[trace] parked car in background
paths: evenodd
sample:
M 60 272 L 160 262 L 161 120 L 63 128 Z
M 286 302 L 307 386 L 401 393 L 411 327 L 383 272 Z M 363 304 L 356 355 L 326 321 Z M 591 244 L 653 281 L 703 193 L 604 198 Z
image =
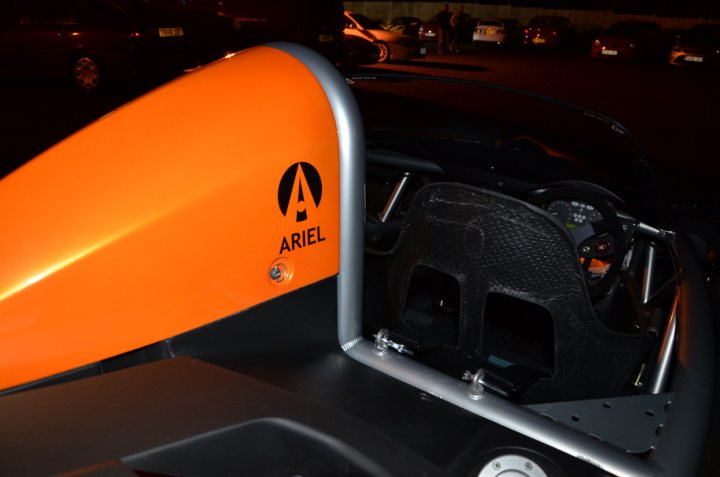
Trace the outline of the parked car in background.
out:
M 576 34 L 574 27 L 568 18 L 561 16 L 537 16 L 532 18 L 523 32 L 524 33 L 522 41 L 523 45 L 550 48 L 569 47 L 571 44 Z
M 696 24 L 684 33 L 677 36 L 669 55 L 669 63 L 673 65 L 683 65 L 713 67 L 720 67 L 720 24 Z
M 378 62 L 380 56 L 380 52 L 373 42 L 359 36 L 348 35 L 344 35 L 343 51 L 339 63 L 340 66 L 352 66 L 374 64 Z
M 231 19 L 241 43 L 248 46 L 274 41 L 289 41 L 305 45 L 320 53 L 332 62 L 338 62 L 342 53 L 343 43 L 344 8 L 342 0 L 314 0 L 310 1 L 294 0 L 265 0 L 256 2 L 244 0 L 183 0 L 189 9 L 210 11 L 218 15 Z
M 457 30 L 459 34 L 458 42 L 463 43 L 471 42 L 475 26 L 475 23 L 470 15 L 466 13 L 461 13 L 459 19 L 459 25 Z M 418 37 L 422 40 L 437 40 L 438 24 L 438 13 L 428 21 L 419 26 Z
M 628 60 L 649 59 L 658 56 L 660 50 L 661 40 L 660 34 L 661 30 L 660 25 L 651 21 L 623 21 L 615 23 L 597 37 L 591 46 L 591 57 L 596 58 L 604 58 L 622 60 Z
M 403 16 L 401 17 L 397 17 L 382 25 L 386 30 L 414 37 L 418 36 L 419 29 L 423 22 L 419 17 Z
M 378 62 L 382 63 L 394 60 L 408 60 L 416 58 L 423 58 L 426 53 L 426 49 L 423 43 L 416 38 L 383 29 L 379 22 L 378 22 L 358 13 L 345 11 L 345 27 L 344 34 L 351 36 L 359 36 L 372 42 L 380 51 Z
M 165 78 L 224 56 L 231 41 L 232 27 L 228 21 L 215 15 L 205 14 L 188 15 L 181 8 L 159 7 L 140 0 L 59 0 L 51 2 L 44 0 L 12 0 L 4 3 L 0 16 L 0 54 L 3 70 L 16 74 L 36 74 L 67 77 L 79 88 L 88 92 L 96 90 L 105 84 L 133 79 Z
M 499 45 L 509 45 L 518 43 L 520 40 L 522 29 L 519 21 L 511 19 L 481 19 L 477 22 L 472 39 L 475 44 L 492 43 Z

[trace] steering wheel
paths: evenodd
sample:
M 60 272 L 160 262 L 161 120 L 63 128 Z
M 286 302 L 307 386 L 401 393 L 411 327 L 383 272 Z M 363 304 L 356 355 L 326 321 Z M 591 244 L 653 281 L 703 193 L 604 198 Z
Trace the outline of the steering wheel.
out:
M 569 187 L 558 187 L 549 189 L 531 197 L 530 202 L 555 216 L 565 227 L 575 241 L 585 275 L 591 299 L 598 299 L 607 293 L 620 273 L 626 250 L 625 236 L 622 226 L 612 205 L 601 197 Z M 594 276 L 590 269 L 593 258 L 609 263 L 600 276 Z M 575 217 L 576 213 L 571 212 L 569 217 L 565 216 L 565 208 L 573 208 L 575 204 L 587 212 L 580 217 Z

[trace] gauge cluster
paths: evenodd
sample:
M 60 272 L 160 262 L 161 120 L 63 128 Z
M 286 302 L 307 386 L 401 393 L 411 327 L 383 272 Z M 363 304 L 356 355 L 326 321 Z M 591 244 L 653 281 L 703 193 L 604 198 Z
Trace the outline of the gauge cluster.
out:
M 602 214 L 591 205 L 579 200 L 565 200 L 561 199 L 552 201 L 547 205 L 546 209 L 548 213 L 557 219 L 568 229 L 572 229 L 578 226 L 599 222 L 603 220 Z

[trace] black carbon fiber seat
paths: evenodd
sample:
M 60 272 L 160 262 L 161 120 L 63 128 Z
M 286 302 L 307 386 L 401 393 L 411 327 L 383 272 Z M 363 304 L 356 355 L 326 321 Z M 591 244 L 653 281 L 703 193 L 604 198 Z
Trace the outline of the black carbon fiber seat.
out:
M 597 318 L 592 307 L 575 244 L 565 228 L 544 211 L 521 201 L 490 191 L 454 183 L 435 183 L 421 189 L 413 199 L 397 243 L 387 262 L 390 318 L 392 329 L 401 334 L 407 327 L 407 301 L 414 270 L 429 269 L 456 279 L 460 290 L 457 320 L 457 341 L 445 349 L 480 362 L 488 358 L 483 349 L 488 296 L 500 295 L 531 304 L 552 317 L 553 365 L 549 373 L 537 379 L 523 391 L 522 402 L 533 402 L 591 398 L 610 395 L 618 390 L 637 366 L 647 344 L 647 337 L 617 333 L 606 328 Z

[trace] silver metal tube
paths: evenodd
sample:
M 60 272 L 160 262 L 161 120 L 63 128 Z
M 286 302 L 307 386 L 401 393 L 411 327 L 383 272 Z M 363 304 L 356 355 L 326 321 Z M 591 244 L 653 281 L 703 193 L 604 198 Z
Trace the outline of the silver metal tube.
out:
M 677 338 L 677 318 L 679 298 L 677 292 L 671 309 L 671 313 L 667 323 L 663 341 L 656 366 L 653 372 L 649 389 L 650 394 L 657 394 L 662 393 L 667 386 L 672 360 Z
M 642 292 L 642 303 L 644 304 L 648 303 L 653 292 L 652 284 L 656 261 L 657 250 L 655 244 L 649 243 L 646 251 L 641 294 Z
M 362 296 L 364 261 L 365 173 L 365 140 L 362 119 L 356 100 L 338 69 L 319 54 L 303 46 L 291 43 L 270 43 L 269 46 L 282 50 L 298 59 L 313 73 L 325 92 L 330 106 L 334 114 L 338 137 L 340 178 L 340 259 L 338 281 L 338 315 L 344 318 L 338 322 L 338 337 L 342 349 L 350 348 L 361 339 L 362 327 Z
M 408 184 L 412 174 L 408 172 L 404 172 L 402 178 L 397 182 L 387 203 L 379 218 L 381 222 L 385 223 L 394 212 L 397 207 Z
M 675 232 L 659 229 L 651 226 L 642 222 L 638 222 L 636 226 L 636 230 L 641 233 L 662 241 L 667 241 L 671 239 L 675 236 Z
M 362 339 L 344 349 L 350 356 L 367 365 L 386 374 L 479 416 L 557 449 L 620 477 L 649 477 L 658 475 L 658 469 L 633 455 L 627 454 L 594 438 L 552 421 L 535 412 L 507 401 L 488 392 L 483 393 L 481 397 L 472 394 L 468 383 L 439 372 L 398 353 L 389 353 L 382 355 L 375 352 L 375 345 L 368 340 Z

